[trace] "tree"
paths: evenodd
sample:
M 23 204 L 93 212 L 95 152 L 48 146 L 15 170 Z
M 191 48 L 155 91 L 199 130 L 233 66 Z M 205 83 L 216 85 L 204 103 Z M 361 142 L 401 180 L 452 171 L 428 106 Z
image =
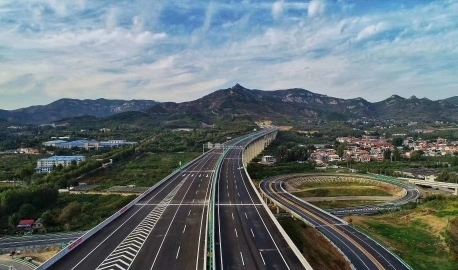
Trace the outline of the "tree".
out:
M 63 165 L 62 164 L 58 164 L 56 168 L 57 171 L 59 172 L 63 170 Z
M 8 219 L 8 223 L 12 228 L 16 228 L 16 227 L 18 224 L 20 220 L 19 215 L 17 213 L 13 213 L 15 214 L 10 215 Z
M 404 140 L 402 140 L 404 139 L 400 137 L 396 137 L 392 139 L 392 142 L 393 146 L 398 147 L 402 146 Z
M 383 151 L 384 158 L 385 160 L 389 160 L 391 159 L 391 155 L 392 155 L 391 149 L 385 149 L 384 153 Z
M 54 219 L 52 215 L 51 211 L 47 210 L 49 211 L 45 211 L 41 216 L 41 222 L 44 228 L 47 229 L 54 225 Z
M 24 204 L 19 208 L 18 213 L 18 215 L 20 219 L 23 219 L 30 218 L 30 219 L 35 217 L 36 213 L 36 209 L 33 205 L 29 204 Z
M 458 183 L 458 177 L 457 175 L 446 170 L 444 170 L 437 176 L 436 181 L 442 182 L 457 183 Z
M 347 148 L 347 144 L 345 143 L 340 144 L 337 148 L 337 150 L 336 150 L 338 155 L 340 156 L 338 157 L 343 157 L 344 153 L 344 152 Z
M 401 153 L 396 147 L 392 153 L 393 153 L 393 160 L 397 161 L 401 160 Z
M 414 151 L 411 153 L 411 157 L 410 157 L 412 161 L 419 161 L 424 153 L 422 150 L 416 150 L 418 151 Z
M 59 216 L 59 221 L 63 222 L 67 222 L 70 221 L 81 212 L 81 204 L 77 202 L 72 202 L 69 204 L 64 208 L 63 208 L 61 213 Z

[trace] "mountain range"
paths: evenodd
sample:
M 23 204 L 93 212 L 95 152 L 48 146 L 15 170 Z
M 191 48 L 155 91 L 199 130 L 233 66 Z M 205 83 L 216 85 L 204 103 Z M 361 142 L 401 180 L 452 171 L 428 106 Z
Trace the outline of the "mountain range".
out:
M 17 123 L 34 124 L 38 124 L 51 123 L 65 118 L 69 118 L 87 115 L 99 117 L 104 117 L 113 115 L 119 113 L 131 111 L 143 111 L 157 104 L 157 102 L 152 100 L 113 100 L 101 99 L 91 100 L 87 99 L 83 100 L 73 99 L 60 99 L 47 105 L 33 106 L 10 111 L 6 110 L 0 110 L 0 118 L 6 119 L 11 122 Z
M 414 96 L 407 98 L 395 95 L 378 102 L 370 102 L 362 98 L 344 99 L 332 97 L 297 88 L 284 90 L 266 91 L 254 89 L 249 89 L 237 84 L 230 88 L 218 90 L 197 100 L 179 103 L 169 102 L 160 103 L 149 100 L 108 100 L 104 99 L 90 100 L 61 99 L 48 105 L 31 107 L 10 111 L 0 110 L 0 117 L 16 123 L 49 123 L 64 118 L 68 118 L 86 115 L 133 122 L 137 116 L 144 121 L 149 117 L 153 121 L 162 123 L 166 126 L 181 127 L 196 127 L 203 123 L 212 124 L 225 119 L 243 119 L 251 121 L 260 120 L 271 120 L 277 124 L 298 123 L 310 120 L 344 120 L 358 118 L 368 118 L 381 120 L 410 121 L 458 121 L 458 97 L 452 97 L 447 99 L 434 101 L 426 98 L 418 98 Z M 132 111 L 140 111 L 143 113 L 132 113 Z

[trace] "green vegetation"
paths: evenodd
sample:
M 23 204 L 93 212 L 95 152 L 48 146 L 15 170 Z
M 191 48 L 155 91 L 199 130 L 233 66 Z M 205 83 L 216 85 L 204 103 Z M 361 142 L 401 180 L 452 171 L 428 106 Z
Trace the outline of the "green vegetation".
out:
M 312 188 L 323 187 L 341 187 L 345 186 L 346 187 L 350 186 L 353 187 L 357 187 L 378 186 L 376 182 L 372 182 L 366 181 L 368 182 L 350 181 L 325 181 L 321 182 L 307 182 L 303 183 L 297 187 L 295 188 L 300 189 Z
M 302 253 L 311 266 L 315 269 L 350 269 L 350 267 L 338 251 L 317 231 L 313 228 L 308 226 L 301 221 L 288 217 L 283 217 L 278 220 L 291 239 Z
M 447 229 L 447 241 L 449 248 L 450 246 L 450 251 L 454 260 L 458 261 L 458 215 L 451 220 Z
M 8 155 L 0 155 L 0 181 L 13 180 L 19 181 L 26 180 L 30 180 L 30 176 L 34 173 L 34 168 L 35 170 L 37 160 L 44 157 L 41 155 L 32 155 L 22 154 Z
M 90 229 L 104 220 L 126 205 L 136 197 L 135 195 L 128 196 L 114 195 L 80 194 L 61 194 L 55 206 L 42 214 L 42 218 L 44 218 L 44 224 L 46 231 L 57 231 L 86 230 Z
M 277 164 L 273 166 L 268 165 L 264 165 L 256 163 L 249 163 L 247 168 L 248 172 L 253 179 L 264 179 L 268 177 L 279 175 L 294 173 L 300 173 L 314 171 L 314 165 L 310 163 L 283 163 Z
M 295 195 L 301 197 L 328 197 L 349 196 L 393 196 L 388 192 L 380 189 L 359 187 L 357 188 L 343 188 L 333 187 L 331 188 L 318 188 L 306 190 L 304 191 L 294 192 Z
M 455 269 L 458 264 L 458 258 L 456 257 L 458 238 L 457 221 L 458 213 L 453 211 L 457 209 L 458 205 L 458 198 L 436 195 L 425 198 L 424 203 L 413 209 L 409 210 L 404 210 L 378 216 L 364 217 L 351 216 L 347 219 L 352 221 L 357 228 L 371 236 L 390 248 L 415 269 L 439 269 L 450 270 Z
M 430 234 L 428 225 L 420 221 L 414 221 L 407 225 L 398 225 L 388 224 L 382 221 L 369 221 L 364 221 L 363 225 L 356 227 L 360 230 L 370 235 L 376 235 L 376 239 L 390 246 L 392 250 L 396 253 L 415 269 L 453 269 L 453 263 L 449 260 L 450 258 L 441 242 L 439 237 Z
M 36 147 L 41 151 L 41 155 L 8 154 L 0 155 L 0 180 L 13 180 L 20 181 L 22 187 L 16 187 L 8 183 L 0 183 L 0 230 L 7 235 L 14 232 L 20 218 L 42 218 L 47 231 L 78 230 L 88 229 L 115 212 L 135 197 L 129 196 L 85 194 L 80 195 L 68 194 L 58 194 L 57 189 L 76 185 L 80 182 L 94 183 L 99 184 L 98 189 L 105 189 L 115 185 L 133 185 L 150 187 L 179 167 L 179 162 L 183 165 L 200 155 L 204 143 L 209 141 L 216 142 L 224 142 L 230 137 L 253 131 L 253 124 L 248 125 L 244 119 L 220 119 L 218 128 L 194 129 L 190 131 L 182 131 L 165 129 L 158 125 L 130 123 L 122 117 L 133 113 L 127 113 L 106 120 L 84 117 L 65 120 L 72 124 L 58 128 L 27 126 L 20 128 L 23 135 L 19 137 L 14 134 L 18 131 L 4 129 L 0 136 L 0 150 L 24 147 Z M 73 140 L 82 139 L 93 139 L 97 140 L 120 139 L 140 142 L 132 147 L 126 147 L 94 150 L 74 149 L 60 149 L 52 147 L 43 147 L 41 143 L 55 136 L 61 136 L 69 134 Z M 85 155 L 88 161 L 78 164 L 74 163 L 67 167 L 58 166 L 49 174 L 35 174 L 34 169 L 39 158 L 48 157 L 47 151 L 59 155 Z M 38 190 L 45 190 L 51 193 L 42 195 L 33 193 Z M 102 167 L 103 163 L 107 163 L 111 160 L 115 163 Z M 111 130 L 103 133 L 100 128 L 106 128 Z M 123 121 L 127 124 L 119 124 Z
M 169 174 L 175 169 L 179 167 L 179 161 L 183 165 L 200 155 L 200 153 L 194 152 L 188 152 L 184 153 L 150 153 L 136 154 L 116 164 L 111 165 L 104 169 L 94 173 L 81 179 L 81 181 L 91 184 L 96 184 L 100 185 L 97 189 L 104 189 L 116 185 L 123 185 L 134 184 L 138 186 L 150 187 L 162 179 Z
M 19 187 L 17 188 L 13 188 L 3 189 L 0 193 L 0 229 L 6 230 L 9 228 L 15 228 L 15 227 L 20 219 L 33 218 L 38 218 L 40 211 L 47 209 L 55 204 L 58 198 L 58 194 L 57 190 L 47 187 L 33 187 L 31 188 Z
M 330 209 L 341 208 L 350 207 L 363 206 L 380 203 L 376 201 L 365 201 L 341 200 L 337 200 L 335 201 L 314 201 L 308 202 L 320 208 L 325 209 Z

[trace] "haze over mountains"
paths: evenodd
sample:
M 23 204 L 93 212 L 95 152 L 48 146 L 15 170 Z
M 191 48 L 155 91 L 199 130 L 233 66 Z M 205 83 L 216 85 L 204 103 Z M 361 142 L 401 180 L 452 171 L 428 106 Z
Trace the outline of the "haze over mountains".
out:
M 87 115 L 99 117 L 108 117 L 121 112 L 127 115 L 113 116 L 119 119 L 125 119 L 131 117 L 133 122 L 137 116 L 143 118 L 147 115 L 156 121 L 160 121 L 175 126 L 195 126 L 203 122 L 208 124 L 215 123 L 220 117 L 242 117 L 249 120 L 261 120 L 266 119 L 273 120 L 277 123 L 281 123 L 311 119 L 318 120 L 343 120 L 366 117 L 382 120 L 392 119 L 401 121 L 458 121 L 458 97 L 452 97 L 447 99 L 434 101 L 424 98 L 411 97 L 405 98 L 395 95 L 381 101 L 372 103 L 362 98 L 342 99 L 323 95 L 299 88 L 273 91 L 251 90 L 237 84 L 230 88 L 218 90 L 197 100 L 180 103 L 168 102 L 160 103 L 149 100 L 109 100 L 103 99 L 89 100 L 62 99 L 43 106 L 36 106 L 10 111 L 0 110 L 0 117 L 15 123 L 30 123 L 37 124 L 54 122 L 60 119 Z M 141 114 L 127 113 L 133 111 L 141 111 L 146 112 Z

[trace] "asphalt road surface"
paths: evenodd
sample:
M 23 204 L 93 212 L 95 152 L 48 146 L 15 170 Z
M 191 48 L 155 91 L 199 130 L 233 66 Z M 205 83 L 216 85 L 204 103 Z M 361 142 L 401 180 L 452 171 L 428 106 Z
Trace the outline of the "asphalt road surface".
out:
M 200 159 L 178 173 L 149 194 L 126 212 L 77 247 L 48 269 L 79 269 L 83 270 L 96 269 L 202 269 L 206 255 L 205 246 L 206 214 L 207 208 L 206 204 L 210 190 L 210 180 L 212 176 L 214 167 L 221 154 L 221 150 L 214 150 L 208 152 Z
M 386 203 L 371 205 L 355 207 L 350 207 L 334 209 L 330 210 L 329 212 L 334 215 L 341 217 L 348 215 L 354 214 L 361 215 L 371 215 L 383 210 L 396 210 L 399 206 L 404 205 L 412 201 L 414 201 L 420 196 L 420 192 L 416 187 L 407 185 L 401 183 L 398 185 L 406 190 L 405 196 L 396 200 Z
M 0 249 L 19 249 L 23 247 L 36 246 L 43 245 L 56 244 L 67 243 L 76 239 L 85 233 L 83 232 L 70 232 L 68 233 L 48 234 L 38 235 L 34 235 L 18 237 L 7 237 L 0 239 Z
M 301 264 L 266 213 L 254 191 L 244 171 L 241 158 L 242 149 L 230 149 L 223 163 L 216 188 L 215 235 L 215 260 L 217 269 L 303 269 Z
M 280 202 L 291 210 L 298 214 L 314 226 L 319 231 L 337 246 L 351 262 L 356 269 L 408 269 L 408 267 L 399 259 L 386 250 L 374 241 L 345 223 L 341 220 L 330 214 L 320 210 L 312 205 L 293 196 L 283 189 L 282 185 L 282 181 L 275 181 L 275 179 L 270 179 L 261 182 L 261 189 L 271 197 Z

